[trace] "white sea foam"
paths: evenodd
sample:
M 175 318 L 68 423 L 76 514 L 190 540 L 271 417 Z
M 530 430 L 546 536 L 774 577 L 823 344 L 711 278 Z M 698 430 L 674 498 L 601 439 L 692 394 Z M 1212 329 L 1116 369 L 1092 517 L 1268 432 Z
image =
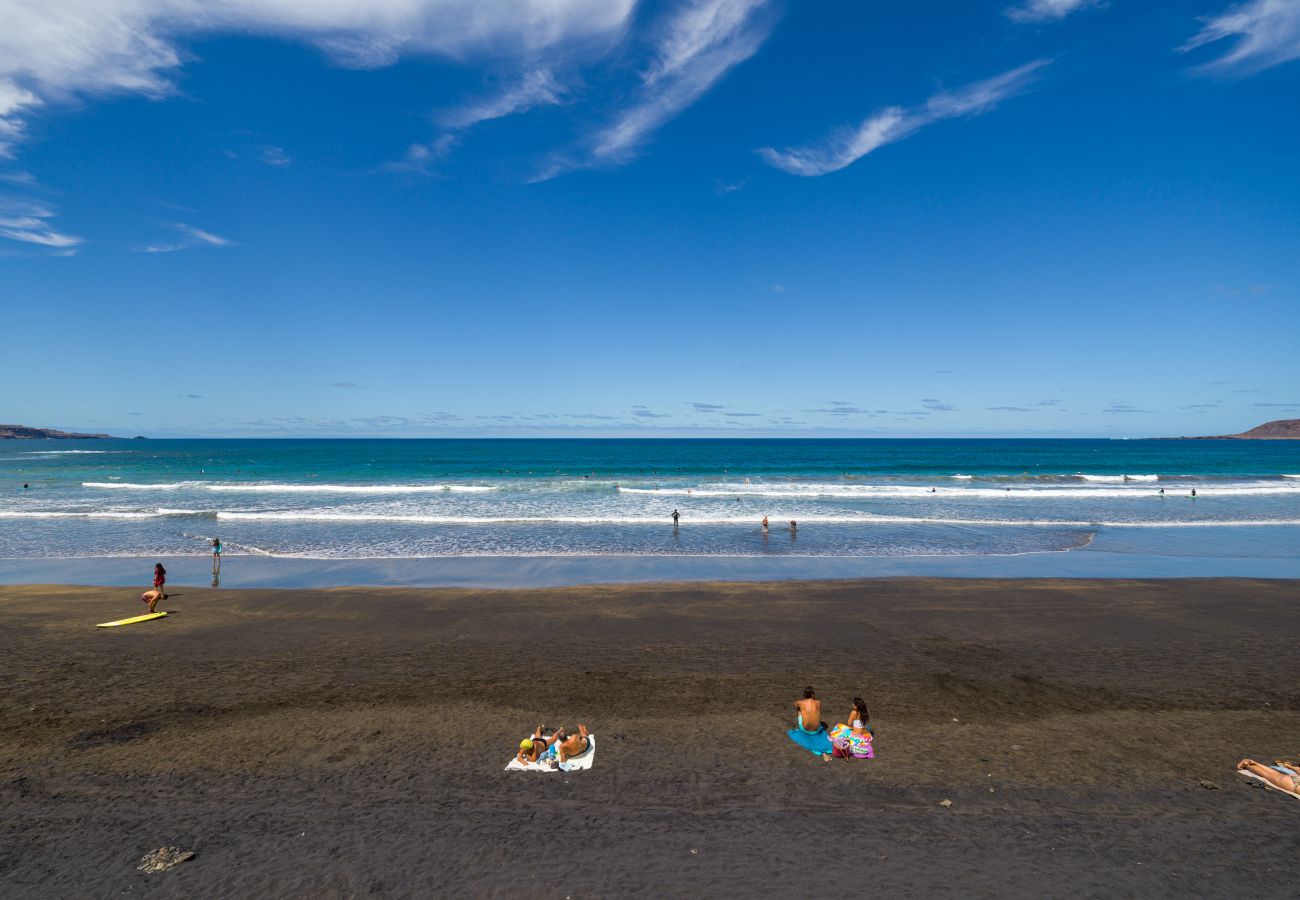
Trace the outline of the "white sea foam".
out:
M 1077 476 L 1086 482 L 1101 483 L 1154 482 L 1159 480 L 1159 476 L 1152 474 L 1128 475 L 1129 474 L 1115 475 L 1090 475 L 1084 474 Z
M 209 490 L 220 493 L 265 494 L 480 494 L 498 490 L 492 486 L 477 484 L 284 484 L 230 483 L 226 481 L 175 481 L 163 484 L 139 484 L 132 481 L 82 481 L 82 488 L 136 490 Z
M 115 489 L 168 491 L 188 489 L 235 493 L 318 494 L 398 494 L 439 493 L 484 493 L 498 490 L 494 486 L 446 483 L 422 484 L 345 485 L 324 483 L 316 484 L 244 483 L 192 481 L 167 483 L 95 482 L 82 482 L 83 487 L 94 489 Z
M 733 498 L 740 496 L 793 499 L 797 498 L 896 499 L 931 497 L 954 499 L 1003 499 L 1021 500 L 1066 499 L 1079 500 L 1133 498 L 1158 498 L 1162 496 L 1149 486 L 1096 486 L 1088 484 L 1041 486 L 1020 485 L 1001 487 L 928 487 L 916 485 L 870 484 L 857 485 L 792 483 L 760 484 L 722 483 L 699 488 L 675 487 L 640 488 L 619 486 L 620 493 L 668 497 Z M 1233 484 L 1180 483 L 1178 492 L 1196 487 L 1199 496 L 1252 496 L 1300 494 L 1300 486 L 1280 483 L 1259 481 Z M 1175 499 L 1179 493 L 1163 495 Z
M 601 515 L 579 516 L 537 515 L 467 516 L 326 511 L 268 511 L 264 512 L 222 511 L 217 513 L 218 520 L 251 521 L 353 522 L 382 522 L 426 524 L 474 525 L 553 524 L 595 525 L 623 525 L 672 527 L 664 514 L 633 516 Z M 754 516 L 706 516 L 689 518 L 691 525 L 744 525 L 757 529 L 760 525 Z M 800 523 L 846 524 L 871 522 L 875 517 L 864 513 L 855 515 L 806 515 L 799 518 Z M 773 525 L 774 531 L 786 525 L 779 522 Z
M 148 490 L 177 490 L 199 486 L 204 483 L 188 481 L 186 482 L 160 483 L 151 483 L 147 484 L 127 482 L 83 482 L 82 487 L 97 489 Z
M 158 517 L 160 513 L 144 511 L 38 511 L 16 510 L 0 510 L 0 518 L 25 519 L 102 518 L 143 519 Z
M 216 516 L 219 520 L 246 521 L 388 523 L 450 525 L 530 525 L 553 524 L 650 526 L 662 528 L 672 527 L 663 515 L 623 516 L 604 515 L 582 516 L 543 515 L 529 516 L 463 516 L 340 512 L 332 511 L 275 511 L 259 512 L 221 511 Z M 820 524 L 886 525 L 891 524 L 940 525 L 992 527 L 1051 527 L 1072 528 L 1103 527 L 1182 528 L 1187 527 L 1288 526 L 1300 525 L 1300 519 L 1234 520 L 1201 520 L 1189 521 L 1167 520 L 1109 521 L 1042 519 L 1008 519 L 880 515 L 861 513 L 846 515 L 800 515 L 797 520 L 801 526 Z M 684 518 L 679 527 L 684 530 L 694 526 L 739 526 L 757 530 L 759 525 L 753 516 L 705 516 Z M 787 530 L 788 522 L 772 519 L 771 532 Z
M 52 451 L 24 451 L 22 455 L 41 456 L 78 455 L 94 455 L 125 452 L 126 451 L 94 450 L 54 450 Z
M 205 490 L 217 492 L 258 493 L 286 493 L 401 494 L 436 493 L 484 493 L 498 490 L 494 486 L 445 483 L 417 484 L 346 485 L 340 484 L 217 483 L 205 484 Z

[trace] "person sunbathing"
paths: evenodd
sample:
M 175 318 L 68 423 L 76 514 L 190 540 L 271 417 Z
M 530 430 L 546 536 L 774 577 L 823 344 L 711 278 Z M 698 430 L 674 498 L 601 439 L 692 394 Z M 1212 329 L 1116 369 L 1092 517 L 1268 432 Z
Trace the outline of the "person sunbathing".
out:
M 869 724 L 869 715 L 865 702 L 860 698 L 854 698 L 848 724 L 840 723 L 830 730 L 829 737 L 834 747 L 833 756 L 837 758 L 848 758 L 867 759 L 874 758 L 873 735 Z
M 543 736 L 543 725 L 539 724 L 531 736 L 521 741 L 515 758 L 522 763 L 537 763 L 547 756 L 550 747 L 554 740 L 554 736 L 548 738 Z
M 1237 764 L 1237 769 L 1248 771 L 1262 778 L 1270 784 L 1284 791 L 1295 793 L 1300 793 L 1300 776 L 1283 772 L 1278 768 L 1265 765 L 1246 757 Z M 1283 764 L 1280 760 L 1278 765 L 1294 772 L 1300 771 L 1289 763 Z
M 578 734 L 569 735 L 562 727 L 557 733 L 556 758 L 562 764 L 567 760 L 585 753 L 590 747 L 589 732 L 584 724 L 578 723 Z
M 814 689 L 810 686 L 803 691 L 803 699 L 795 702 L 794 706 L 797 710 L 797 728 L 786 732 L 792 741 L 826 760 L 832 759 L 833 746 L 826 732 L 826 724 L 821 720 L 822 708 L 821 701 L 816 698 Z

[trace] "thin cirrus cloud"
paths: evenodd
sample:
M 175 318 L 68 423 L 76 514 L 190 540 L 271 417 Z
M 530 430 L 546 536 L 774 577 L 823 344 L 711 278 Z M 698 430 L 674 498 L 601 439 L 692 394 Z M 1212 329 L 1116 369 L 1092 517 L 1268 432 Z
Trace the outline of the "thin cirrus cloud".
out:
M 1201 66 L 1202 71 L 1247 75 L 1300 58 L 1300 3 L 1295 0 L 1249 0 L 1205 21 L 1201 30 L 1179 49 L 1186 52 L 1235 37 L 1235 43 L 1219 57 Z
M 160 97 L 172 92 L 171 74 L 181 66 L 184 55 L 177 42 L 192 35 L 251 34 L 302 41 L 318 47 L 337 64 L 360 69 L 387 66 L 406 56 L 435 55 L 461 60 L 472 55 L 531 58 L 560 46 L 590 43 L 607 44 L 621 37 L 637 0 L 391 0 L 356 3 L 283 0 L 62 0 L 57 3 L 4 3 L 4 27 L 0 29 L 0 155 L 10 154 L 25 130 L 25 117 L 38 107 L 83 96 L 131 93 Z
M 1005 10 L 1005 15 L 1014 22 L 1027 23 L 1058 21 L 1076 11 L 1098 4 L 1098 0 L 1028 0 Z
M 229 246 L 233 243 L 228 239 L 205 230 L 182 223 L 175 223 L 171 227 L 181 235 L 181 240 L 165 244 L 148 245 L 138 248 L 140 252 L 149 253 L 167 253 L 204 246 L 217 247 L 224 247 Z
M 882 146 L 901 140 L 938 121 L 987 113 L 1004 100 L 1024 90 L 1050 60 L 1040 59 L 979 82 L 933 96 L 923 105 L 908 109 L 896 106 L 886 108 L 872 115 L 855 128 L 838 131 L 823 141 L 802 147 L 780 150 L 769 147 L 761 148 L 758 153 L 769 164 L 790 174 L 809 177 L 825 175 L 843 169 Z
M 770 0 L 687 0 L 660 26 L 653 45 L 652 60 L 642 73 L 632 101 L 609 122 L 589 137 L 578 151 L 552 157 L 535 180 L 546 180 L 576 169 L 627 162 L 651 134 L 700 99 L 731 70 L 755 54 L 770 34 L 773 20 Z
M 56 215 L 54 210 L 38 203 L 0 198 L 0 237 L 19 242 L 49 248 L 57 253 L 68 255 L 76 252 L 76 248 L 83 242 L 82 238 L 55 230 L 48 221 Z
M 502 118 L 544 106 L 561 104 L 568 90 L 565 85 L 561 84 L 548 68 L 538 68 L 525 73 L 519 82 L 492 96 L 480 99 L 442 113 L 438 118 L 440 125 L 449 130 L 462 130 L 483 122 Z
M 292 164 L 292 159 L 285 151 L 282 147 L 270 145 L 260 147 L 260 157 L 262 162 L 266 165 L 274 167 L 283 167 Z
M 438 120 L 445 132 L 428 141 L 416 143 L 409 146 L 403 159 L 385 164 L 380 171 L 395 173 L 427 174 L 434 165 L 446 159 L 460 141 L 460 133 L 480 123 L 530 111 L 538 107 L 562 104 L 568 89 L 556 79 L 549 69 L 539 68 L 528 71 L 518 83 L 494 95 L 479 99 L 447 111 L 438 116 Z

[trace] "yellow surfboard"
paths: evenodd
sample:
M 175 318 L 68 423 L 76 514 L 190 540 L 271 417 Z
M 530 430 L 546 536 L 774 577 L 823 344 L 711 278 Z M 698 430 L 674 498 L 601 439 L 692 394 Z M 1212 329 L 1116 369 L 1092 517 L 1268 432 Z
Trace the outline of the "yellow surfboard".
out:
M 96 627 L 102 628 L 129 625 L 148 621 L 160 618 L 168 615 L 168 612 L 163 611 L 105 623 L 98 624 Z

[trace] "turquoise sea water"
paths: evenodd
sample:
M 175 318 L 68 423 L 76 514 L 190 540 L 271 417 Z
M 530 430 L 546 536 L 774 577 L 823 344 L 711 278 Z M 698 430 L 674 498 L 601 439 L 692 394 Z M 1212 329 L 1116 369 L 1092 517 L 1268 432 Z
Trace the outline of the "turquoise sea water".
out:
M 707 557 L 988 557 L 1078 550 L 1105 535 L 1109 546 L 1162 555 L 1273 556 L 1293 554 L 1300 534 L 1300 442 L 1037 440 L 154 440 L 146 441 L 13 441 L 0 443 L 0 559 L 206 556 L 211 538 L 220 535 L 229 555 L 322 560 L 596 556 Z

